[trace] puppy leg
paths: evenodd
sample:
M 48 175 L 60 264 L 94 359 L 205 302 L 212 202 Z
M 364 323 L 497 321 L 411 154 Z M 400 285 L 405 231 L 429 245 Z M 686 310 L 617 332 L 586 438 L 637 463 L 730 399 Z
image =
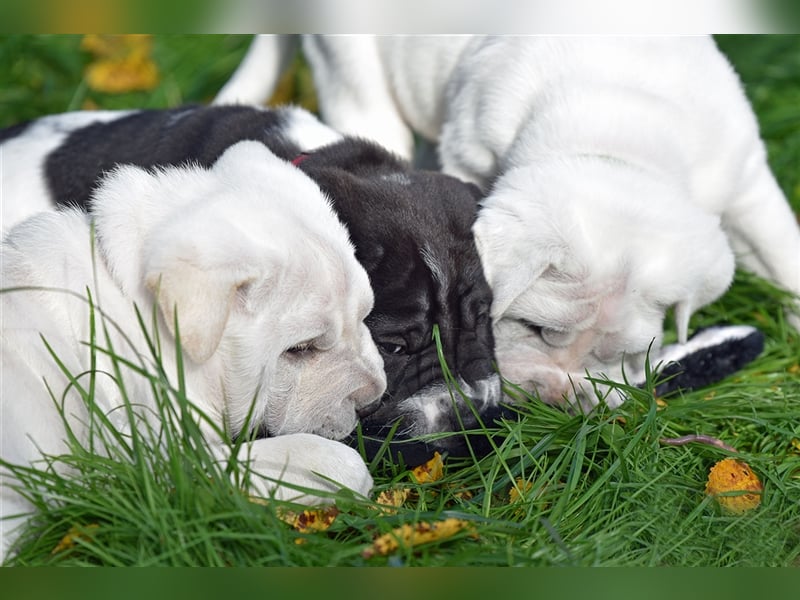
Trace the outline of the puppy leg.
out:
M 770 280 L 800 297 L 800 230 L 797 219 L 774 178 L 765 164 L 755 179 L 750 182 L 749 188 L 723 215 L 723 227 L 728 233 L 738 261 L 747 269 Z M 789 322 L 800 331 L 800 298 L 798 298 L 794 314 L 788 315 Z
M 249 493 L 261 497 L 271 497 L 307 504 L 323 503 L 327 500 L 313 494 L 313 489 L 325 493 L 333 493 L 343 488 L 347 488 L 361 495 L 368 496 L 374 483 L 366 465 L 357 451 L 341 443 L 312 434 L 299 433 L 257 440 L 241 446 L 238 457 L 241 461 L 247 461 L 252 471 Z M 290 486 L 298 486 L 312 491 L 298 490 Z M 223 451 L 219 447 L 214 451 L 218 453 Z M 289 484 L 284 486 L 279 483 Z
M 273 94 L 283 73 L 287 68 L 295 52 L 296 42 L 294 35 L 256 35 L 241 63 L 232 76 L 213 100 L 213 104 L 264 104 Z
M 322 35 L 305 35 L 303 39 L 303 52 L 312 67 L 314 83 L 318 92 L 320 111 L 324 121 L 342 133 L 372 139 L 408 160 L 412 160 L 414 149 L 413 134 L 404 121 L 394 101 L 380 57 L 375 37 L 366 35 L 327 36 Z

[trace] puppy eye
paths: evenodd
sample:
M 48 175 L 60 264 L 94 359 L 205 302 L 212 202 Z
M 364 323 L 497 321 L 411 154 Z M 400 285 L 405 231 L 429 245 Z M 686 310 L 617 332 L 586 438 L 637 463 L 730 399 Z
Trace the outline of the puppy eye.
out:
M 564 347 L 570 344 L 574 338 L 574 334 L 568 331 L 546 328 L 542 328 L 540 334 L 544 342 L 551 346 L 558 347 Z
M 383 353 L 393 355 L 405 354 L 407 348 L 403 345 L 394 343 L 376 343 L 378 347 Z
M 289 348 L 286 351 L 287 353 L 295 355 L 300 355 L 304 354 L 313 350 L 313 346 L 311 342 L 305 342 Z
M 525 320 L 520 320 L 520 323 L 523 325 L 533 333 L 541 337 L 543 329 L 543 327 L 532 322 Z
M 483 325 L 487 323 L 489 319 L 489 310 L 488 306 L 481 306 L 477 312 L 476 317 L 476 325 Z

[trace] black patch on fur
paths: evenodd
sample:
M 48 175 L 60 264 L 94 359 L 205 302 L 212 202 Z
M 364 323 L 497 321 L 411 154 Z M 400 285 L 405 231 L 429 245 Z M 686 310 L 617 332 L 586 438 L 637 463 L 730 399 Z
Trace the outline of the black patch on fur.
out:
M 662 397 L 681 391 L 687 392 L 701 388 L 717 382 L 737 372 L 760 355 L 764 348 L 764 336 L 762 332 L 756 330 L 742 338 L 729 339 L 718 345 L 706 347 L 683 357 L 678 361 L 665 365 L 658 375 L 657 380 L 662 382 L 656 385 L 655 394 Z
M 104 173 L 121 164 L 130 164 L 146 168 L 194 163 L 204 167 L 210 167 L 227 148 L 239 141 L 254 140 L 264 143 L 267 139 L 279 148 L 281 144 L 280 132 L 284 120 L 280 113 L 243 106 L 187 106 L 166 110 L 143 110 L 111 121 L 94 123 L 74 131 L 47 158 L 45 164 L 45 176 L 49 191 L 58 204 L 73 204 L 85 207 Z

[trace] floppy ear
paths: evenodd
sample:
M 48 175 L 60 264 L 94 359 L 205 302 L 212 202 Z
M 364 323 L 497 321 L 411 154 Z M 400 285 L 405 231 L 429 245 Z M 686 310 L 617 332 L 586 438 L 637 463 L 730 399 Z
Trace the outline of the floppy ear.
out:
M 175 336 L 175 319 L 177 314 L 182 348 L 195 363 L 202 363 L 209 359 L 217 349 L 233 305 L 237 290 L 255 277 L 227 266 L 204 268 L 186 260 L 176 259 L 160 268 L 154 268 L 145 274 L 145 284 L 154 296 L 170 333 Z
M 493 320 L 501 318 L 515 299 L 527 289 L 546 269 L 548 265 L 544 262 L 520 257 L 513 242 L 508 242 L 507 237 L 498 235 L 498 230 L 492 231 L 488 220 L 479 216 L 471 228 L 486 280 L 492 290 L 493 298 L 491 313 Z
M 187 218 L 174 221 L 153 234 L 146 246 L 149 250 L 143 261 L 144 284 L 155 298 L 165 322 L 171 333 L 175 336 L 175 319 L 177 311 L 181 344 L 190 358 L 197 363 L 206 362 L 217 349 L 230 314 L 234 308 L 237 292 L 247 284 L 268 278 L 276 267 L 278 258 L 263 240 L 258 241 L 251 239 L 238 228 L 221 218 L 216 219 L 212 228 L 206 223 L 214 218 L 214 213 L 206 214 L 199 211 Z

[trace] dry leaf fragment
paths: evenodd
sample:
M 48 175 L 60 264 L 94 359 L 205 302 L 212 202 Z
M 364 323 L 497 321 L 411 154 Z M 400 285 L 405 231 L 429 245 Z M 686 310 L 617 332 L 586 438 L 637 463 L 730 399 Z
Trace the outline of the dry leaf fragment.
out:
M 76 544 L 76 540 L 90 541 L 92 538 L 91 531 L 98 528 L 99 524 L 90 524 L 85 526 L 72 526 L 67 533 L 52 550 L 50 555 L 56 554 L 62 551 L 73 548 Z
M 748 464 L 743 461 L 731 458 L 726 458 L 717 462 L 710 470 L 706 487 L 706 494 L 715 497 L 722 509 L 729 513 L 740 514 L 755 508 L 760 504 L 763 487 L 760 481 Z M 731 492 L 753 492 L 734 495 L 723 495 Z
M 334 521 L 339 512 L 336 506 L 332 506 L 316 509 L 307 509 L 300 512 L 296 512 L 288 510 L 282 510 L 278 511 L 279 518 L 291 526 L 300 533 L 306 533 L 324 531 L 328 529 Z
M 526 492 L 530 491 L 533 485 L 532 481 L 525 481 L 521 478 L 517 478 L 514 486 L 511 487 L 509 491 L 509 503 L 512 504 L 524 499 Z
M 442 478 L 443 474 L 443 460 L 439 452 L 435 452 L 433 458 L 421 465 L 413 469 L 411 473 L 417 483 L 427 483 L 434 482 Z
M 380 509 L 382 513 L 391 515 L 398 513 L 395 509 L 403 505 L 410 495 L 410 488 L 394 488 L 396 489 L 383 490 L 378 496 L 376 500 L 376 504 L 380 505 Z
M 406 524 L 396 528 L 390 532 L 382 535 L 375 539 L 372 545 L 362 552 L 362 556 L 367 559 L 376 555 L 387 556 L 401 547 L 412 547 L 431 542 L 449 538 L 470 526 L 470 521 L 454 518 L 448 518 L 440 521 L 430 522 L 419 522 L 415 524 Z

